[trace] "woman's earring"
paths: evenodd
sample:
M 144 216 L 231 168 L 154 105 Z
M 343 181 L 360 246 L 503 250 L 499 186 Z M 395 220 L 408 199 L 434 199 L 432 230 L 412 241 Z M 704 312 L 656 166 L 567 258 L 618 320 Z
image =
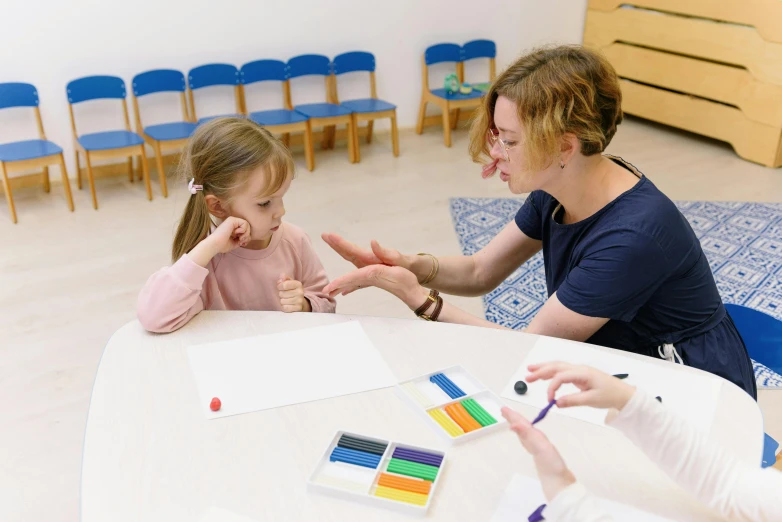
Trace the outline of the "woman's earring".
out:
M 561 161 L 560 164 L 560 168 L 563 169 L 565 168 L 565 163 Z

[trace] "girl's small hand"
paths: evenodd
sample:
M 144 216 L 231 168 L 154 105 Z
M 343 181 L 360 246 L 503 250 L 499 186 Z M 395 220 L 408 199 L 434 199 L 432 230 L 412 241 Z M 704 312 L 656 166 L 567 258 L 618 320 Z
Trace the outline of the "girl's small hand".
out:
M 527 366 L 530 374 L 527 378 L 527 382 L 534 382 L 538 380 L 551 380 L 548 391 L 548 397 L 549 401 L 553 400 L 558 389 L 564 384 L 572 384 L 579 388 L 580 392 L 570 394 L 557 398 L 557 407 L 562 408 L 577 406 L 590 406 L 590 407 L 621 410 L 627 403 L 635 392 L 635 387 L 628 384 L 621 380 L 589 366 L 578 366 L 563 362 L 549 362 Z
M 278 281 L 278 287 L 279 295 L 282 311 L 287 313 L 298 312 L 311 312 L 311 305 L 304 295 L 304 291 L 302 283 L 293 279 L 283 273 Z
M 523 446 L 533 457 L 541 484 L 546 498 L 549 502 L 557 496 L 563 489 L 576 482 L 575 478 L 556 448 L 548 439 L 544 433 L 537 429 L 526 419 L 517 412 L 507 407 L 501 409 L 503 417 L 510 423 L 510 429 L 516 433 Z
M 239 247 L 243 247 L 250 241 L 251 233 L 250 225 L 246 220 L 236 217 L 228 217 L 221 223 L 213 233 L 209 235 L 205 241 L 210 241 L 215 253 L 227 253 Z

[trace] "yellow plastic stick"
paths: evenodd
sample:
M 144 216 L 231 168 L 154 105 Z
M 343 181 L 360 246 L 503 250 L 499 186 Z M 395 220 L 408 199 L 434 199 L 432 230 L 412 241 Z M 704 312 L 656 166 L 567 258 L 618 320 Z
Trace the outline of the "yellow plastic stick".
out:
M 422 506 L 426 505 L 428 499 L 428 495 L 409 492 L 382 486 L 378 486 L 375 491 L 375 496 L 397 501 L 405 502 Z
M 429 410 L 428 413 L 448 434 L 454 438 L 464 434 L 464 430 L 459 426 L 447 415 L 441 409 L 437 409 L 433 410 Z

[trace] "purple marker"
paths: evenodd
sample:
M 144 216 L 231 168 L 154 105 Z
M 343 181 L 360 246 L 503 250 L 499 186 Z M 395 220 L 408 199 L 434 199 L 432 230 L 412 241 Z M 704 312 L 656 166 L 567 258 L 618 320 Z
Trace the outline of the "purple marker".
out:
M 552 400 L 538 415 L 532 422 L 531 424 L 533 425 L 541 421 L 547 414 L 552 407 L 556 404 L 556 400 Z

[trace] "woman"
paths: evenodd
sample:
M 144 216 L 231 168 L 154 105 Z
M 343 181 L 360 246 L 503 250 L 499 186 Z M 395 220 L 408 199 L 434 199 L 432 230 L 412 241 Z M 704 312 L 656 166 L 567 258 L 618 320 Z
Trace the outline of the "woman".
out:
M 375 286 L 395 294 L 421 317 L 440 321 L 500 328 L 443 302 L 437 292 L 476 297 L 491 291 L 542 248 L 549 298 L 528 326 L 526 332 L 592 343 L 674 361 L 712 372 L 738 385 L 756 399 L 753 368 L 740 335 L 725 310 L 704 253 L 691 227 L 675 205 L 632 165 L 619 158 L 602 155 L 622 121 L 621 92 L 615 71 L 603 56 L 579 46 L 562 46 L 534 51 L 511 65 L 492 85 L 472 126 L 470 152 L 476 163 L 487 155 L 493 160 L 482 169 L 484 178 L 498 172 L 513 194 L 531 193 L 514 219 L 486 247 L 474 255 L 438 259 L 430 255 L 404 255 L 373 242 L 371 250 L 362 249 L 333 234 L 324 234 L 324 241 L 359 269 L 333 281 L 323 291 L 343 295 L 365 286 Z

